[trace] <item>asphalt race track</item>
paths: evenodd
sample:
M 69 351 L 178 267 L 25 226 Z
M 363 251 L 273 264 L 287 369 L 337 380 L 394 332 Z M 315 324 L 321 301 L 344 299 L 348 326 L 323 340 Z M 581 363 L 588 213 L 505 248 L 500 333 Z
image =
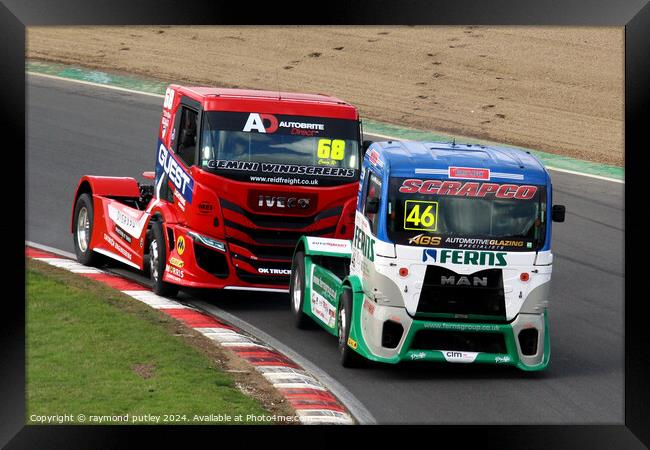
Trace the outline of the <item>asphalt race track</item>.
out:
M 623 397 L 624 217 L 624 184 L 553 171 L 554 203 L 566 204 L 566 223 L 554 225 L 553 248 L 555 259 L 549 312 L 551 344 L 551 360 L 546 372 L 527 373 L 505 367 L 470 365 L 406 364 L 395 366 L 373 364 L 361 369 L 344 369 L 339 365 L 335 339 L 319 328 L 306 331 L 295 329 L 291 322 L 288 296 L 251 293 L 215 292 L 197 294 L 203 299 L 258 328 L 309 360 L 342 385 L 371 412 L 378 423 L 539 424 L 620 424 L 624 422 Z M 27 75 L 26 240 L 74 252 L 70 225 L 73 195 L 79 178 L 85 174 L 134 177 L 142 181 L 141 172 L 154 169 L 156 136 L 162 105 L 161 98 L 117 91 Z

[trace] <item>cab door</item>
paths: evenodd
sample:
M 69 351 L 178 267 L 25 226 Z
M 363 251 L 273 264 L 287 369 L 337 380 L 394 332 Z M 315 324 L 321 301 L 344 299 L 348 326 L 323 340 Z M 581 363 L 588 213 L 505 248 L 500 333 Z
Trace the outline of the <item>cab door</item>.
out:
M 199 102 L 188 97 L 182 95 L 180 101 L 176 106 L 173 117 L 174 121 L 172 129 L 169 135 L 169 147 L 165 155 L 161 148 L 156 166 L 161 166 L 161 170 L 157 170 L 157 175 L 164 179 L 157 178 L 157 191 L 158 197 L 174 205 L 177 215 L 182 223 L 186 221 L 186 213 L 192 203 L 194 188 L 194 183 L 190 168 L 198 163 L 198 131 L 200 127 L 201 113 L 201 106 Z

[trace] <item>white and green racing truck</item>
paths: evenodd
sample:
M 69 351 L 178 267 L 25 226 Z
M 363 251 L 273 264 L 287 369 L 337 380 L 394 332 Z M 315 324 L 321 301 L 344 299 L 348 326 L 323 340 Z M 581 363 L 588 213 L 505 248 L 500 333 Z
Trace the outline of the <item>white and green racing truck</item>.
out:
M 514 149 L 465 144 L 387 141 L 372 143 L 364 155 L 356 212 L 353 241 L 304 236 L 300 239 L 294 252 L 290 287 L 291 307 L 297 326 L 303 329 L 313 320 L 338 339 L 341 362 L 346 367 L 354 366 L 365 359 L 392 364 L 407 360 L 507 364 L 529 371 L 545 369 L 549 361 L 550 349 L 547 312 L 553 257 L 551 251 L 551 221 L 564 222 L 565 208 L 561 205 L 552 206 L 552 186 L 550 176 L 539 160 L 527 152 Z

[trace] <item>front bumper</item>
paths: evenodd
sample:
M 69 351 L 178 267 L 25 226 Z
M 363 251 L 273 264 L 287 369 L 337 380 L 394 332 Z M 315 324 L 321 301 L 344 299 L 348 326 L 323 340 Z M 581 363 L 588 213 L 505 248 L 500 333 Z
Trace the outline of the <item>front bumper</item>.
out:
M 550 343 L 548 331 L 546 310 L 540 314 L 519 314 L 510 323 L 472 323 L 413 319 L 403 308 L 380 306 L 359 294 L 360 302 L 355 298 L 353 320 L 350 336 L 356 344 L 356 351 L 370 360 L 388 363 L 398 363 L 402 361 L 430 361 L 460 363 L 484 363 L 514 366 L 522 370 L 531 371 L 543 370 L 548 364 L 550 356 Z M 497 351 L 476 351 L 477 348 L 468 348 L 472 338 L 476 341 L 490 341 L 491 350 L 498 347 Z M 390 322 L 393 330 L 403 328 L 400 338 L 386 339 L 386 322 Z M 526 340 L 531 334 L 536 336 L 536 345 L 531 349 Z M 428 335 L 435 335 L 436 339 L 421 339 Z M 435 342 L 446 342 L 438 347 Z M 454 342 L 463 344 L 456 346 Z
M 175 225 L 171 227 L 174 237 L 173 248 L 168 250 L 169 255 L 163 276 L 163 281 L 186 287 L 216 289 L 253 290 L 276 292 L 288 292 L 288 282 L 285 283 L 283 278 L 280 282 L 252 282 L 242 279 L 241 275 L 243 271 L 233 263 L 229 246 L 226 242 L 200 235 L 185 227 Z M 269 276 L 256 276 L 254 280 L 267 281 L 275 277 Z M 179 239 L 184 243 L 179 246 Z

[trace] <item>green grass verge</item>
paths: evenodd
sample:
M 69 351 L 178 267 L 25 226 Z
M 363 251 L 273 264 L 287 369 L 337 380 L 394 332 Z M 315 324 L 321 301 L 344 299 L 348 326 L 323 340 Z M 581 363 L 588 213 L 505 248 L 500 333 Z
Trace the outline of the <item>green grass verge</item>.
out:
M 35 420 L 35 416 L 72 415 L 65 423 L 81 423 L 77 417 L 83 413 L 86 424 L 97 424 L 90 416 L 122 416 L 111 423 L 119 423 L 126 416 L 131 424 L 134 416 L 145 415 L 159 416 L 162 424 L 165 415 L 185 415 L 186 419 L 174 417 L 176 423 L 204 423 L 193 416 L 214 416 L 207 423 L 261 423 L 255 420 L 247 420 L 248 414 L 271 417 L 258 401 L 243 394 L 235 387 L 233 379 L 198 349 L 186 344 L 180 337 L 169 332 L 173 320 L 124 295 L 74 274 L 62 274 L 40 263 L 30 262 L 27 269 L 26 304 L 26 382 L 27 424 L 42 423 L 43 418 Z M 224 422 L 219 414 L 230 416 L 231 422 Z

